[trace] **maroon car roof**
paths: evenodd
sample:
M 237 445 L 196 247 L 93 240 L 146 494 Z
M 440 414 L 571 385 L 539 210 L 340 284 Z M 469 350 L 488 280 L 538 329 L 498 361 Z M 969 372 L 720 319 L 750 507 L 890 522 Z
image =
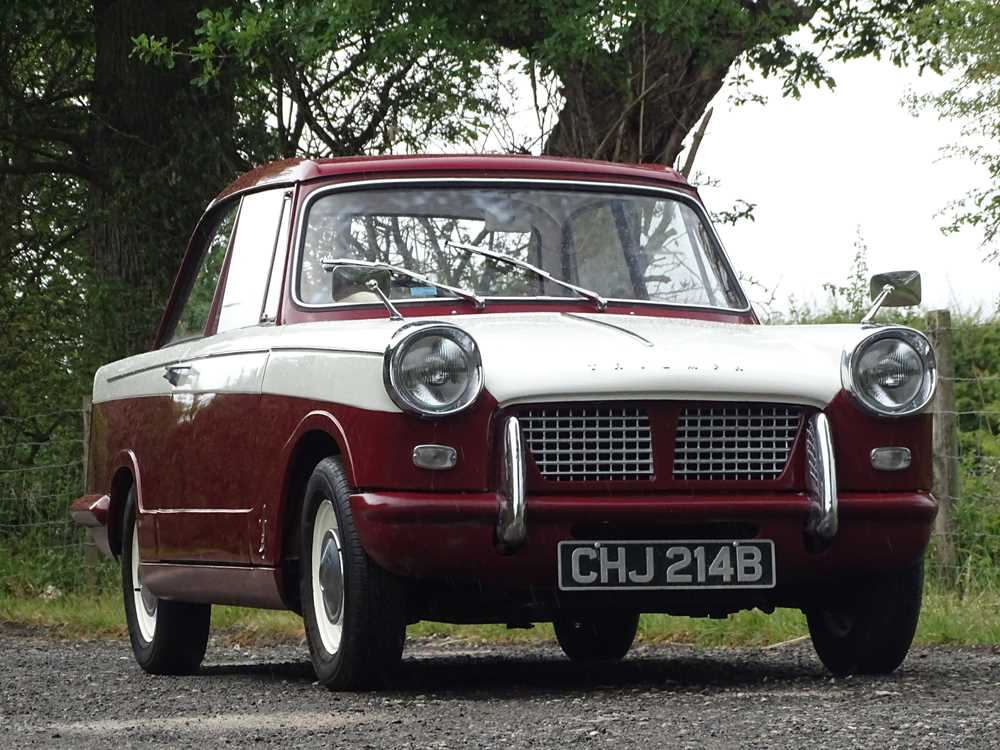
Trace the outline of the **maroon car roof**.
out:
M 674 169 L 656 164 L 625 164 L 583 159 L 520 155 L 387 155 L 383 156 L 360 156 L 323 159 L 291 159 L 269 163 L 240 176 L 216 197 L 216 201 L 238 192 L 258 187 L 291 184 L 314 179 L 399 173 L 463 173 L 467 176 L 488 176 L 519 174 L 535 176 L 591 177 L 601 179 L 617 178 L 648 183 L 655 181 L 691 189 L 683 176 Z

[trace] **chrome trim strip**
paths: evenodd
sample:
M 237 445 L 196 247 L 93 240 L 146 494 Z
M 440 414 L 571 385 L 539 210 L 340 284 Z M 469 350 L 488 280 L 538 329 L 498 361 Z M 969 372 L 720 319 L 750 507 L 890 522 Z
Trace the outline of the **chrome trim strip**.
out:
M 504 426 L 500 484 L 498 490 L 498 518 L 496 530 L 496 543 L 499 551 L 506 554 L 513 552 L 523 544 L 526 538 L 525 463 L 521 438 L 519 420 L 515 417 L 509 417 Z
M 275 346 L 270 349 L 270 353 L 279 352 L 313 352 L 333 354 L 340 354 L 364 356 L 368 356 L 382 358 L 384 355 L 384 351 L 373 351 L 346 349 L 323 346 L 292 345 L 288 346 Z
M 812 551 L 821 551 L 827 547 L 838 531 L 838 504 L 835 461 L 832 438 L 828 420 L 825 414 L 817 413 L 808 420 L 806 431 L 806 474 L 807 494 L 810 505 L 806 528 L 806 538 L 812 547 Z
M 647 347 L 654 347 L 654 343 L 648 339 L 635 332 L 629 330 L 625 328 L 603 320 L 598 320 L 576 313 L 570 313 L 564 312 L 560 314 L 564 317 L 612 329 L 629 336 L 637 340 Z
M 158 364 L 133 370 L 108 377 L 106 382 L 111 383 L 130 377 L 156 370 L 164 369 L 182 362 L 186 364 L 211 359 L 252 354 L 266 354 L 274 352 L 295 352 L 299 351 L 308 352 L 318 352 L 334 354 L 345 354 L 371 356 L 381 358 L 385 353 L 381 351 L 370 351 L 343 349 L 327 347 L 300 345 L 283 346 L 279 345 L 268 348 L 255 348 L 197 355 L 176 360 L 166 364 Z
M 107 377 L 106 382 L 110 384 L 126 378 L 139 375 L 156 370 L 162 370 L 173 365 L 179 364 L 183 359 L 177 359 L 167 363 L 160 363 L 153 365 L 132 370 Z
M 300 206 L 296 221 L 291 274 L 289 278 L 291 299 L 296 306 L 305 310 L 351 309 L 380 303 L 311 304 L 303 302 L 298 295 L 298 277 L 301 253 L 304 248 L 307 212 L 315 200 L 331 192 L 348 191 L 361 187 L 433 184 L 484 185 L 537 185 L 593 188 L 641 193 L 665 194 L 679 199 L 694 210 L 708 229 L 722 257 L 726 270 L 730 273 L 746 303 L 743 308 L 731 308 L 708 305 L 688 304 L 682 305 L 664 302 L 613 298 L 607 299 L 608 303 L 655 305 L 673 309 L 699 309 L 735 313 L 752 313 L 752 307 L 722 242 L 705 208 L 690 194 L 679 189 L 622 182 L 609 182 L 566 179 L 520 177 L 516 178 L 460 177 L 415 177 L 411 178 L 357 180 L 334 184 L 311 191 Z M 500 297 L 489 297 L 485 299 L 499 301 L 537 299 L 552 299 L 564 302 L 574 298 L 552 297 L 548 298 Z M 443 302 L 440 298 L 418 300 L 401 300 L 397 302 L 407 305 L 424 302 Z
M 159 509 L 148 509 L 143 512 L 148 515 L 168 515 L 181 514 L 204 515 L 212 514 L 216 515 L 220 514 L 239 515 L 248 514 L 252 512 L 254 508 L 228 509 L 202 508 L 163 508 Z

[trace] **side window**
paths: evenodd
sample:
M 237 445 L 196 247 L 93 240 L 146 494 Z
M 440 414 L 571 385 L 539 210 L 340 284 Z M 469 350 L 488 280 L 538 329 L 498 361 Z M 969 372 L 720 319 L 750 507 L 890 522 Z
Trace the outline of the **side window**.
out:
M 168 342 L 169 343 L 202 335 L 207 322 L 225 258 L 240 201 L 234 201 L 231 205 L 223 209 L 205 247 L 195 276 Z
M 236 228 L 219 315 L 217 332 L 255 325 L 261 322 L 265 295 L 274 259 L 284 205 L 284 190 L 270 190 L 245 196 Z

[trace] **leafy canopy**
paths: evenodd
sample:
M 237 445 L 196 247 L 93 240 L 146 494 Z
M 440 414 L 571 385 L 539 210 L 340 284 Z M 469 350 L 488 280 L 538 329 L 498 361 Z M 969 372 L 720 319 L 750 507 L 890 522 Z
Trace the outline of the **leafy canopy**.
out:
M 933 52 L 932 64 L 937 68 L 948 71 L 952 83 L 939 94 L 915 98 L 916 106 L 935 109 L 941 117 L 961 123 L 964 142 L 948 149 L 952 156 L 978 163 L 986 172 L 984 184 L 973 188 L 953 205 L 953 218 L 946 231 L 956 231 L 970 226 L 981 231 L 984 245 L 991 249 L 993 258 L 1000 256 L 1000 4 L 993 0 L 942 0 L 917 15 L 913 27 L 915 35 L 928 41 Z

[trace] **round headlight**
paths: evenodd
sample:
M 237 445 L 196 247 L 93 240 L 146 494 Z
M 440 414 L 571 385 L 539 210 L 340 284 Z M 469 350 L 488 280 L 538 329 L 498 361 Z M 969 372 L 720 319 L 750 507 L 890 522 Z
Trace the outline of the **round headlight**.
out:
M 866 408 L 877 414 L 898 416 L 912 414 L 923 408 L 933 395 L 936 384 L 936 365 L 933 350 L 925 336 L 915 330 L 904 328 L 885 328 L 877 331 L 860 342 L 845 361 L 844 384 Z
M 449 324 L 430 324 L 401 329 L 390 345 L 385 356 L 384 376 L 386 389 L 393 401 L 403 410 L 427 416 L 442 416 L 456 413 L 473 404 L 482 389 L 483 379 L 480 353 L 474 339 L 463 330 Z

